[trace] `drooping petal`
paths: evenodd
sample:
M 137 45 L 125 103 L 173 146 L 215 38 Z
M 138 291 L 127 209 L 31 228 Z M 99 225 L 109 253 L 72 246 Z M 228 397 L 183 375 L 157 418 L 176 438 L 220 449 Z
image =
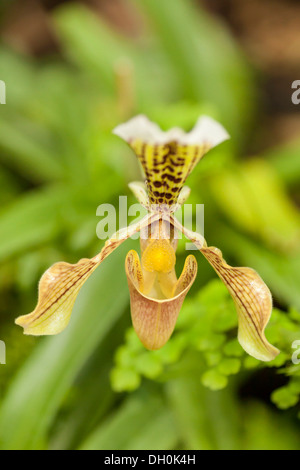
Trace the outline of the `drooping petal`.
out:
M 223 127 L 212 119 L 205 116 L 199 119 L 194 129 L 189 133 L 185 133 L 182 129 L 174 128 L 164 133 L 156 124 L 149 121 L 147 117 L 140 115 L 123 124 L 119 125 L 113 132 L 126 141 L 135 152 L 144 170 L 149 194 L 150 204 L 171 206 L 175 205 L 181 190 L 188 176 L 200 160 L 210 149 L 229 138 L 228 134 Z
M 226 286 L 234 301 L 238 313 L 239 327 L 238 338 L 241 345 L 247 353 L 259 360 L 264 361 L 271 361 L 278 355 L 280 351 L 269 343 L 266 338 L 264 332 L 270 318 L 272 311 L 272 296 L 267 286 L 257 273 L 253 269 L 245 267 L 232 267 L 227 264 L 223 258 L 222 253 L 218 248 L 212 247 L 207 247 L 207 243 L 203 236 L 184 227 L 172 216 L 165 214 L 164 217 L 169 219 L 173 226 L 182 231 L 202 253 L 210 263 Z
M 76 264 L 70 264 L 63 262 L 56 263 L 44 273 L 39 284 L 39 295 L 37 307 L 32 313 L 20 317 L 16 319 L 15 323 L 24 328 L 24 333 L 28 335 L 52 335 L 57 334 L 64 330 L 68 324 L 73 307 L 78 293 L 83 284 L 96 268 L 98 264 L 94 259 L 82 259 Z
M 271 315 L 272 309 L 272 296 L 267 286 L 256 272 L 252 268 L 238 267 L 231 267 L 224 261 L 221 251 L 214 247 L 203 247 L 200 250 L 215 270 L 226 286 L 232 297 L 236 306 L 238 314 L 239 324 L 238 338 L 241 345 L 247 353 L 259 360 L 264 361 L 271 361 L 278 355 L 280 351 L 269 343 L 266 338 L 264 332 Z
M 24 328 L 24 333 L 28 335 L 52 335 L 60 333 L 68 325 L 74 304 L 80 289 L 85 282 L 93 272 L 109 254 L 111 254 L 120 244 L 149 223 L 152 221 L 151 217 L 147 216 L 143 220 L 116 233 L 111 239 L 107 241 L 104 247 L 98 255 L 91 259 L 82 259 L 76 264 L 70 264 L 63 262 L 56 263 L 44 273 L 39 284 L 39 294 L 38 303 L 35 309 L 32 313 L 20 317 L 16 319 L 15 323 Z
M 131 304 L 131 315 L 134 328 L 139 338 L 147 349 L 154 350 L 161 348 L 169 339 L 175 327 L 176 321 L 184 299 L 193 283 L 197 273 L 197 263 L 195 258 L 191 255 L 187 257 L 183 271 L 179 279 L 173 288 L 172 298 L 160 299 L 151 298 L 143 293 L 145 287 L 143 273 L 138 254 L 134 251 L 130 251 L 127 256 L 125 264 L 130 294 Z

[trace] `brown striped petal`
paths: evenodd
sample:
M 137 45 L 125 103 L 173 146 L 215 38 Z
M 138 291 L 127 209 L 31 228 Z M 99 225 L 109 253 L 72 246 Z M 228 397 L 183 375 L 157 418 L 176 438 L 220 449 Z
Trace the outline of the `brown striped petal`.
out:
M 52 335 L 57 334 L 64 330 L 69 322 L 71 313 L 76 299 L 80 289 L 85 282 L 93 272 L 109 254 L 111 254 L 120 244 L 149 223 L 152 217 L 147 216 L 143 220 L 116 233 L 111 239 L 107 241 L 103 249 L 98 255 L 91 259 L 82 259 L 76 264 L 70 264 L 63 262 L 56 263 L 44 273 L 39 284 L 39 294 L 38 303 L 34 311 L 28 315 L 22 316 L 16 319 L 15 323 L 24 328 L 24 333 L 28 335 Z
M 174 217 L 169 216 L 169 220 L 177 229 L 182 231 L 202 253 L 210 263 L 226 286 L 234 301 L 238 313 L 239 325 L 238 338 L 241 345 L 247 353 L 259 360 L 268 362 L 272 360 L 278 355 L 280 351 L 269 343 L 266 338 L 264 332 L 270 318 L 272 311 L 272 297 L 268 288 L 264 282 L 260 277 L 253 269 L 245 267 L 232 267 L 227 264 L 223 258 L 222 253 L 218 248 L 212 247 L 207 247 L 207 243 L 201 235 L 191 231 L 182 226 Z
M 134 328 L 140 340 L 147 349 L 154 350 L 161 348 L 169 339 L 175 327 L 176 321 L 184 299 L 193 283 L 197 273 L 197 263 L 195 258 L 191 255 L 187 257 L 183 271 L 178 281 L 174 283 L 173 290 L 173 295 L 171 298 L 157 299 L 143 294 L 144 289 L 146 289 L 143 273 L 138 254 L 134 251 L 130 251 L 127 256 L 125 264 L 130 294 L 131 304 L 131 315 Z
M 259 360 L 264 361 L 271 361 L 278 355 L 280 351 L 269 343 L 266 338 L 264 332 L 271 315 L 272 309 L 272 297 L 268 288 L 261 278 L 253 269 L 244 267 L 231 267 L 224 261 L 221 251 L 214 247 L 203 247 L 200 250 L 215 270 L 226 286 L 232 297 L 236 306 L 238 314 L 239 324 L 238 338 L 241 345 L 247 353 Z

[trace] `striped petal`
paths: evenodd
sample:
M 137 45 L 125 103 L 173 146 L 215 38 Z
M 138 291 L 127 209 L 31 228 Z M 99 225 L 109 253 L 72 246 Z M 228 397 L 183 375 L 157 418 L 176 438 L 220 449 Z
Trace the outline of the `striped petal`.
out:
M 268 288 L 261 278 L 253 269 L 244 267 L 231 267 L 224 261 L 221 251 L 214 247 L 204 247 L 200 250 L 215 270 L 228 289 L 233 299 L 237 309 L 239 322 L 238 339 L 241 345 L 246 352 L 257 359 L 263 361 L 271 361 L 278 355 L 280 351 L 269 343 L 266 338 L 264 332 L 271 315 L 272 309 L 272 297 Z
M 187 257 L 183 271 L 178 281 L 175 280 L 172 290 L 172 296 L 168 298 L 157 299 L 144 294 L 148 289 L 138 255 L 135 251 L 130 251 L 127 256 L 125 264 L 130 294 L 131 304 L 131 315 L 134 328 L 140 340 L 147 349 L 154 350 L 161 348 L 167 342 L 174 330 L 178 315 L 185 297 L 193 283 L 197 273 L 197 263 L 195 258 L 191 255 Z M 164 283 L 168 282 L 168 278 L 164 278 Z M 158 282 L 162 282 L 161 278 Z
M 124 241 L 152 221 L 147 215 L 143 220 L 116 233 L 111 239 L 107 241 L 103 249 L 98 255 L 91 259 L 82 259 L 76 264 L 69 264 L 64 262 L 60 262 L 55 264 L 45 272 L 40 281 L 38 303 L 34 311 L 28 315 L 22 316 L 16 319 L 15 323 L 24 328 L 24 333 L 28 335 L 52 335 L 57 334 L 64 330 L 68 324 L 74 304 L 80 289 L 85 282 L 94 271 L 102 262 L 110 254 Z
M 227 264 L 223 258 L 222 253 L 218 248 L 212 247 L 207 247 L 206 241 L 201 235 L 191 231 L 182 226 L 175 218 L 169 216 L 170 221 L 177 229 L 182 231 L 204 255 L 226 286 L 234 301 L 238 313 L 239 325 L 238 338 L 241 345 L 247 353 L 259 360 L 267 362 L 272 360 L 278 355 L 280 351 L 269 343 L 266 338 L 264 332 L 270 318 L 272 311 L 272 297 L 268 288 L 262 279 L 253 269 L 245 267 L 232 267 Z

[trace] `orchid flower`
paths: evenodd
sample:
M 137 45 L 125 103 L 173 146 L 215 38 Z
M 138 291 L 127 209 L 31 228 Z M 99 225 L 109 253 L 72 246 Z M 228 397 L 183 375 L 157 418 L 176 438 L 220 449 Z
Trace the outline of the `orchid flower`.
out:
M 208 246 L 203 236 L 187 229 L 177 221 L 173 213 L 186 201 L 190 189 L 184 186 L 186 179 L 197 164 L 208 151 L 229 138 L 224 128 L 209 117 L 201 117 L 192 131 L 187 133 L 177 127 L 165 132 L 144 116 L 140 115 L 117 127 L 113 132 L 126 141 L 133 150 L 141 164 L 145 174 L 145 183 L 133 183 L 129 185 L 138 200 L 148 211 L 144 219 L 119 231 L 106 242 L 101 252 L 92 259 L 82 259 L 77 264 L 57 263 L 47 270 L 40 280 L 38 303 L 33 313 L 17 318 L 16 323 L 24 328 L 24 333 L 31 335 L 53 335 L 61 332 L 68 324 L 74 303 L 81 287 L 93 272 L 118 246 L 135 233 L 140 232 L 141 259 L 134 249 L 127 254 L 125 265 L 130 295 L 132 320 L 135 331 L 146 348 L 153 350 L 161 348 L 169 339 L 175 327 L 176 321 L 183 302 L 197 275 L 197 261 L 193 255 L 187 256 L 183 270 L 178 279 L 175 272 L 177 237 L 178 232 L 183 233 L 204 256 L 224 283 L 232 297 L 238 314 L 238 338 L 241 345 L 247 353 L 262 361 L 271 361 L 280 352 L 267 341 L 264 332 L 272 311 L 272 298 L 268 288 L 258 274 L 251 268 L 229 266 L 223 258 L 222 253 L 218 248 Z

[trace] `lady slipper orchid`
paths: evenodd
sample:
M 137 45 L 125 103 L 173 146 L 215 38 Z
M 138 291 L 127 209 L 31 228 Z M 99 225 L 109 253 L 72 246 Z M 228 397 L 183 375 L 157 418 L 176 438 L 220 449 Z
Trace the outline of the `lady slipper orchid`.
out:
M 68 324 L 73 306 L 80 289 L 84 283 L 105 258 L 127 239 L 137 232 L 140 232 L 141 259 L 135 250 L 131 250 L 126 257 L 125 266 L 130 293 L 132 322 L 138 336 L 146 348 L 153 350 L 161 348 L 169 339 L 175 327 L 176 321 L 183 302 L 197 275 L 197 262 L 193 255 L 187 256 L 182 273 L 178 279 L 175 271 L 177 239 L 178 232 L 183 233 L 205 257 L 225 284 L 233 299 L 237 309 L 239 325 L 238 334 L 239 342 L 247 353 L 262 361 L 271 361 L 280 352 L 267 341 L 264 332 L 272 311 L 272 298 L 268 288 L 260 277 L 252 268 L 232 267 L 225 262 L 219 249 L 207 246 L 205 239 L 201 235 L 187 229 L 177 221 L 173 214 L 186 200 L 190 191 L 184 185 L 188 176 L 197 164 L 209 150 L 229 138 L 223 127 L 209 117 L 201 117 L 192 131 L 187 133 L 176 127 L 164 133 L 156 124 L 152 123 L 144 116 L 140 115 L 117 127 L 113 132 L 128 143 L 138 158 L 144 171 L 146 184 L 140 183 L 130 183 L 130 187 L 140 203 L 147 209 L 148 213 L 144 219 L 119 231 L 107 241 L 101 252 L 92 259 L 83 259 L 74 265 L 62 262 L 56 264 L 46 271 L 40 280 L 38 304 L 33 313 L 17 318 L 16 323 L 24 328 L 24 333 L 32 335 L 53 335 L 61 332 Z

